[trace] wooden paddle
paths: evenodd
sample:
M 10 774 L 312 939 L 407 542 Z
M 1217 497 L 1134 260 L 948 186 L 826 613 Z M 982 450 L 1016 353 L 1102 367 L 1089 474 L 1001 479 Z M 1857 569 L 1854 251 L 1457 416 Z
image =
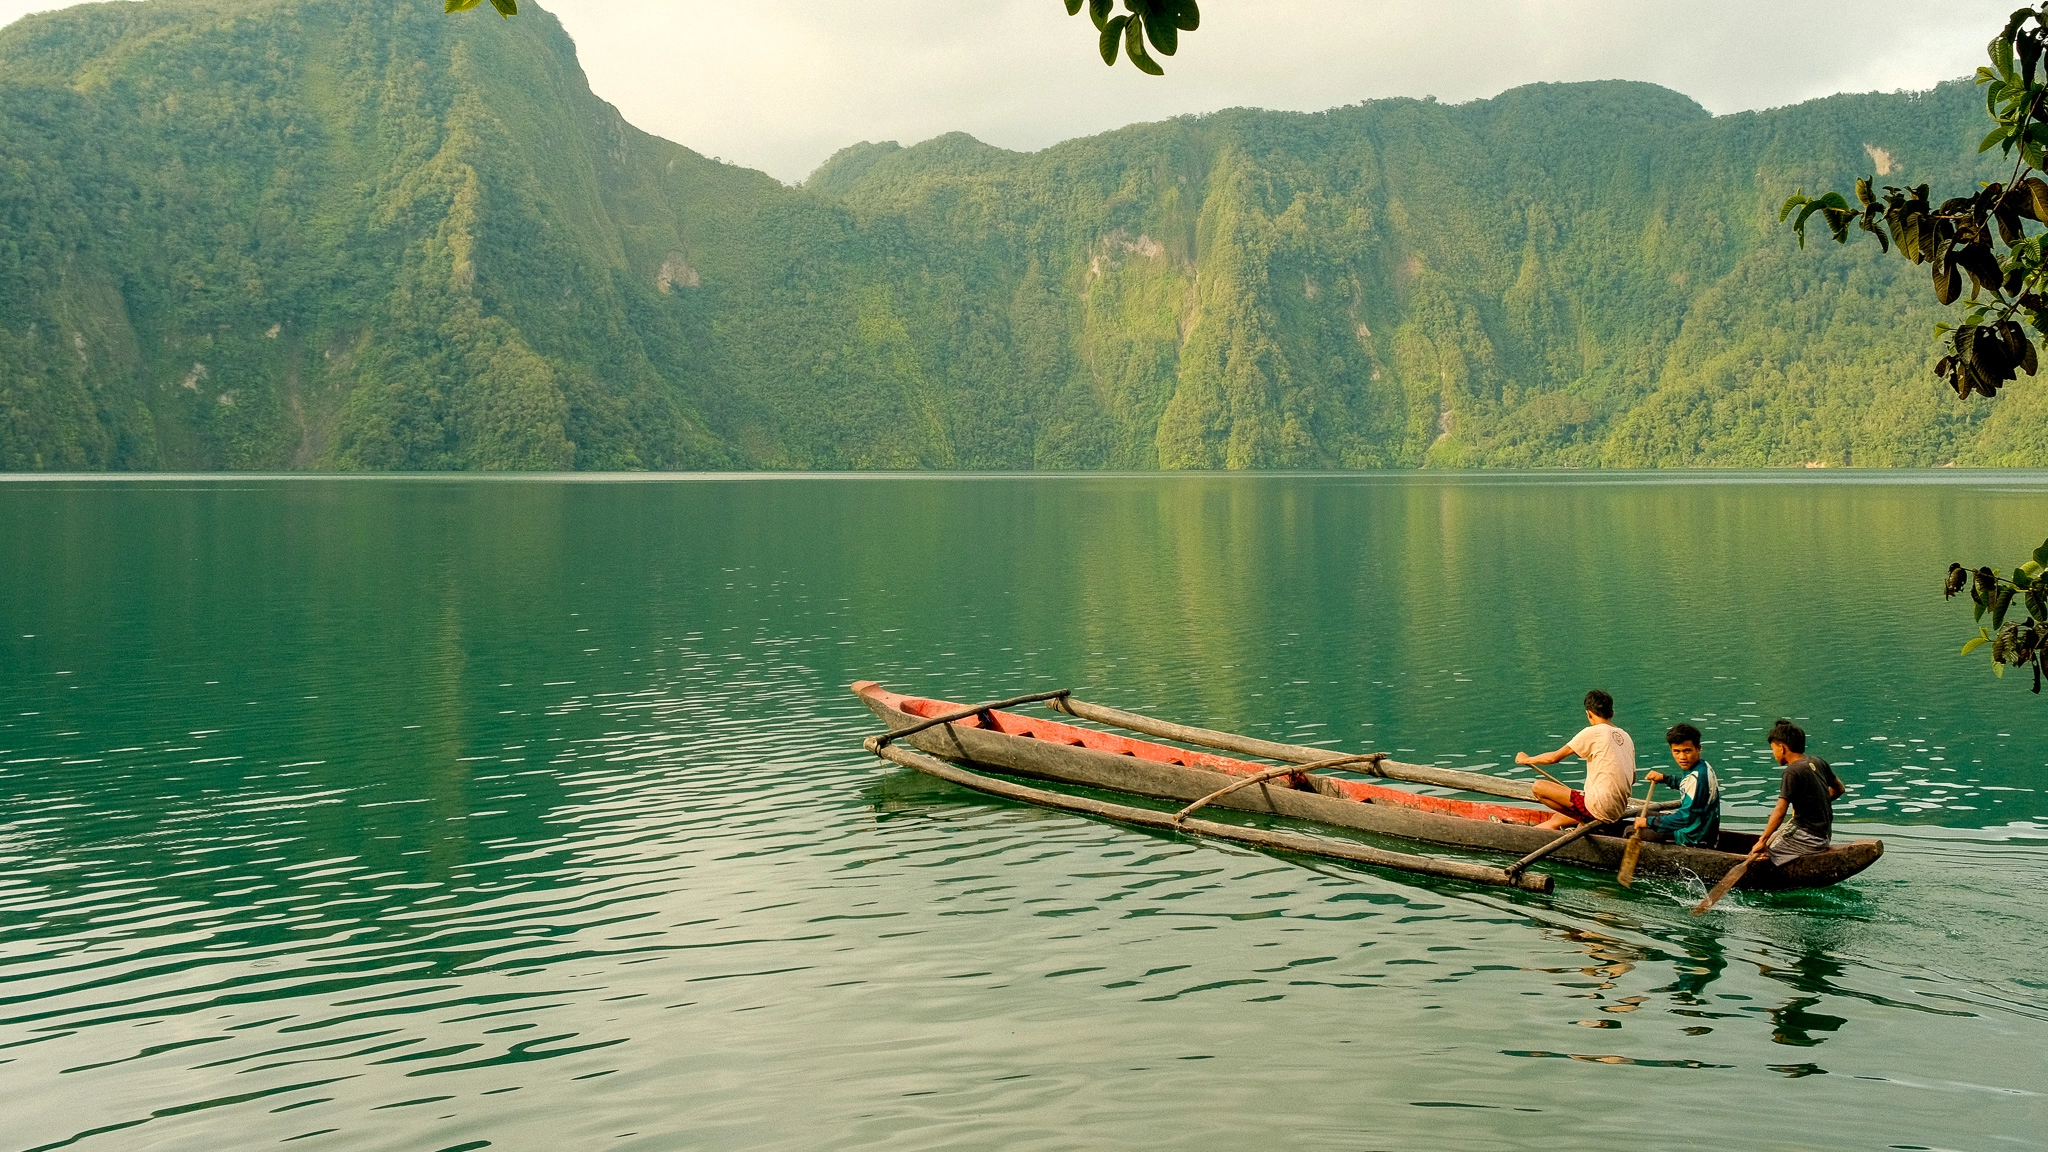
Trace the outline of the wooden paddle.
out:
M 1609 828 L 1629 817 L 1625 807 L 1624 816 L 1616 820 L 1606 821 L 1595 819 L 1583 822 L 1517 861 L 1507 866 L 1505 870 L 1510 874 L 1517 874 L 1531 864 L 1548 856 L 1576 841 L 1601 829 Z M 1648 809 L 1649 803 L 1646 796 L 1643 809 Z
M 1532 864 L 1602 828 L 1610 826 L 1615 821 L 1600 821 L 1596 819 L 1583 822 L 1563 833 L 1519 860 L 1507 866 L 1505 870 L 1509 875 L 1517 875 Z
M 1617 875 L 1618 882 L 1624 889 L 1631 886 L 1641 851 L 1644 832 L 1643 824 L 1639 823 L 1630 834 Z M 1647 818 L 1649 805 L 1656 786 L 1656 780 L 1648 781 L 1643 801 L 1643 808 L 1638 818 L 1639 822 Z
M 1764 849 L 1764 845 L 1760 841 L 1751 855 L 1747 856 L 1732 867 L 1698 904 L 1692 908 L 1692 914 L 1699 915 L 1707 911 L 1731 891 Z

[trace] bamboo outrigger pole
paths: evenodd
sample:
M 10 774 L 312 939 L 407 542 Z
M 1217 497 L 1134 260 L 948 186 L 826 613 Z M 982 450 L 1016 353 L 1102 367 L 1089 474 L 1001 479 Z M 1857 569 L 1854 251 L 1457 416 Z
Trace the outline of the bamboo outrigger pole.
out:
M 1335 757 L 1322 761 L 1270 769 L 1237 780 L 1194 801 L 1173 815 L 1176 822 L 1183 821 L 1194 812 L 1238 790 L 1282 776 L 1295 778 L 1293 786 L 1304 789 L 1307 785 L 1305 775 L 1309 770 L 1343 766 L 1360 762 L 1370 762 L 1385 758 L 1383 753 Z
M 1533 802 L 1535 798 L 1531 784 L 1478 773 L 1395 761 L 1380 753 L 1330 759 L 1330 749 L 1306 745 L 1293 745 L 1175 723 L 1075 699 L 1069 694 L 1050 694 L 1045 701 L 1049 708 L 1079 718 L 1179 742 L 1273 760 L 1289 761 L 1304 771 L 1327 767 L 1344 766 L 1369 775 Z M 1677 801 L 1648 806 L 1652 812 L 1679 807 Z M 1635 815 L 1641 809 L 1632 798 L 1626 815 Z M 1538 767 L 1535 771 L 1561 784 L 1555 777 Z
M 881 736 L 870 736 L 863 744 L 871 754 L 940 779 L 993 795 L 1136 826 L 1198 835 L 1273 850 L 1318 856 L 1484 884 L 1506 886 L 1539 893 L 1551 892 L 1553 880 L 1548 876 L 1378 849 L 1350 842 L 1185 818 L 1177 814 L 1111 803 L 1039 789 L 974 773 L 916 751 L 886 743 Z
M 1331 749 L 1288 744 L 1174 723 L 1063 696 L 1046 700 L 1049 708 L 1083 719 L 1198 746 L 1299 764 L 1313 764 L 1330 758 Z M 1533 788 L 1527 783 L 1458 770 L 1403 763 L 1382 758 L 1369 765 L 1360 765 L 1356 770 L 1377 776 L 1533 802 Z

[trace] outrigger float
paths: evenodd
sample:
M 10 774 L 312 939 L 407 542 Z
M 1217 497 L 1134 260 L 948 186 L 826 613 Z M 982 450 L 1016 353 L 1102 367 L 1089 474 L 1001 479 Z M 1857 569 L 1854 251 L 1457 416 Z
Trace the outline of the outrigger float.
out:
M 1350 755 L 1178 724 L 1076 700 L 1065 689 L 970 706 L 889 692 L 874 681 L 859 681 L 851 689 L 889 730 L 864 742 L 871 754 L 977 791 L 1123 823 L 1538 892 L 1550 891 L 1553 878 L 1527 869 L 1544 857 L 1608 874 L 1619 870 L 1628 844 L 1626 828 L 1643 805 L 1633 801 L 1623 822 L 1584 825 L 1564 834 L 1534 826 L 1550 816 L 1548 809 L 1425 794 L 1330 774 L 1331 770 L 1534 803 L 1530 784 L 1482 774 L 1397 762 L 1380 753 Z M 1760 860 L 1738 875 L 1742 890 L 1788 890 L 1829 886 L 1868 868 L 1883 853 L 1882 841 L 1864 838 L 1799 858 L 1782 867 Z M 1478 853 L 1514 854 L 1516 861 L 1499 867 L 1376 848 L 1350 841 L 1198 819 L 1192 815 L 1206 806 L 1279 817 Z M 1643 841 L 1637 866 L 1639 874 L 1697 878 L 1712 886 L 1737 867 L 1755 845 L 1755 835 L 1723 830 L 1714 849 Z M 1185 804 L 1177 813 L 1120 804 L 1040 788 L 984 774 L 989 772 Z M 1026 703 L 1039 703 L 1077 719 L 1218 752 L 1193 750 L 1008 711 Z M 1651 803 L 1652 812 L 1676 806 Z

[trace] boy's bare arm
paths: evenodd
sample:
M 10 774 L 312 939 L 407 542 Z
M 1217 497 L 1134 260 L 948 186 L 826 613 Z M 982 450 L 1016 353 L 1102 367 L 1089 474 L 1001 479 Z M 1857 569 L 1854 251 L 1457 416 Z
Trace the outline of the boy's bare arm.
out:
M 1555 764 L 1575 754 L 1569 745 L 1552 752 L 1535 756 L 1524 753 L 1518 752 L 1516 758 L 1516 763 L 1522 765 L 1546 765 Z
M 1777 802 L 1763 830 L 1758 836 L 1750 855 L 1754 857 L 1761 856 L 1766 850 L 1770 840 L 1781 824 L 1788 810 L 1790 798 L 1781 796 Z

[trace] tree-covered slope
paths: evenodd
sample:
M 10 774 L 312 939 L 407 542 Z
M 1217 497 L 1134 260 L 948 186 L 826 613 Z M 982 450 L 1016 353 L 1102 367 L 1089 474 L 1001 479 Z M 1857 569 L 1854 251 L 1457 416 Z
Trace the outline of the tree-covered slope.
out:
M 1797 251 L 1774 211 L 1793 187 L 1839 186 L 1877 166 L 1886 180 L 1954 187 L 1992 171 L 1973 152 L 1978 94 L 1961 82 L 1919 95 L 1839 97 L 1772 112 L 1713 118 L 1683 96 L 1642 84 L 1537 85 L 1464 106 L 1394 99 L 1311 115 L 1240 111 L 1139 126 L 1022 155 L 951 135 L 918 145 L 849 147 L 797 190 L 636 131 L 589 91 L 565 34 L 542 12 L 511 21 L 446 18 L 431 4 L 363 5 L 347 0 L 150 0 L 35 15 L 0 32 L 0 468 L 1180 468 L 2048 463 L 2048 392 L 2025 379 L 1995 403 L 1955 401 L 1927 372 L 1934 309 L 1917 270 L 1864 248 Z
M 0 464 L 9 467 L 219 467 L 472 468 L 688 467 L 732 459 L 676 386 L 690 318 L 658 289 L 651 268 L 689 242 L 669 195 L 717 201 L 725 184 L 749 196 L 772 180 L 722 167 L 633 131 L 588 92 L 558 25 L 535 19 L 470 39 L 424 7 L 385 11 L 344 3 L 227 5 L 105 4 L 26 19 L 0 35 L 0 212 Z
M 1310 116 L 1241 111 L 1134 128 L 1020 157 L 941 140 L 910 149 L 850 148 L 811 180 L 874 226 L 902 221 L 931 263 L 949 260 L 961 280 L 999 267 L 1020 290 L 1048 282 L 1070 339 L 1058 372 L 1036 373 L 1040 466 L 1313 467 L 1393 464 L 1642 466 L 1828 463 L 1927 464 L 1984 454 L 1995 439 L 2020 459 L 2045 458 L 2007 415 L 2039 390 L 2024 385 L 1999 406 L 1959 403 L 1926 373 L 1936 312 L 1916 270 L 1864 250 L 1798 250 L 1775 214 L 1785 194 L 1884 166 L 1887 180 L 1959 184 L 1981 173 L 1970 130 L 1982 108 L 1966 83 L 1919 95 L 1841 97 L 1768 113 L 1712 118 L 1689 100 L 1644 84 L 1535 85 L 1464 107 L 1395 99 Z

